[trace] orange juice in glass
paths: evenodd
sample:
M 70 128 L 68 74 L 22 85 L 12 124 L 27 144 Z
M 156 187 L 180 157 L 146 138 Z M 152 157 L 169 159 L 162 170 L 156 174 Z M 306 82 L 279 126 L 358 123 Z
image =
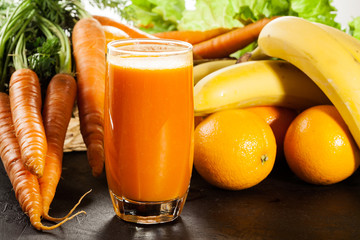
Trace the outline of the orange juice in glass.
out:
M 189 187 L 193 163 L 193 101 L 192 46 L 186 42 L 167 40 L 130 39 L 114 41 L 108 44 L 107 61 L 107 71 L 105 109 L 105 152 L 106 160 L 105 165 L 108 185 L 115 212 L 122 220 L 146 224 L 168 222 L 178 217 L 183 208 Z

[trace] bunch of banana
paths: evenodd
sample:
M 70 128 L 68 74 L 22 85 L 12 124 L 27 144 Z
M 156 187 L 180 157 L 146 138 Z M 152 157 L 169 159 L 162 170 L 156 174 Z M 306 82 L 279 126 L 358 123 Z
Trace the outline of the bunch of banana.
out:
M 291 64 L 287 62 L 279 60 L 258 60 L 235 64 L 222 68 L 209 74 L 198 82 L 194 88 L 194 107 L 196 116 L 203 116 L 222 109 L 263 105 L 271 105 L 301 109 L 320 104 L 330 104 L 329 100 L 310 78 L 297 68 Z
M 310 77 L 315 84 L 321 89 L 337 109 L 348 126 L 359 147 L 360 145 L 360 42 L 346 34 L 324 25 L 313 23 L 297 17 L 279 17 L 265 26 L 261 32 L 258 39 L 258 49 L 254 53 L 253 60 L 258 53 L 286 60 L 298 68 Z

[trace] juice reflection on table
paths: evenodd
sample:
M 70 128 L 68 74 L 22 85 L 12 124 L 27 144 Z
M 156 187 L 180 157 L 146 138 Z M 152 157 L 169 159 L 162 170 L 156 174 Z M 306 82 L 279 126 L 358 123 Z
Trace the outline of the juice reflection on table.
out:
M 187 192 L 191 176 L 192 167 L 193 141 L 193 95 L 192 66 L 191 53 L 184 56 L 149 57 L 145 58 L 132 56 L 128 57 L 113 56 L 108 58 L 108 82 L 106 88 L 107 99 L 106 103 L 108 109 L 105 114 L 105 146 L 107 159 L 106 164 L 106 172 L 109 189 L 117 196 L 122 196 L 135 201 L 161 201 L 174 199 L 184 196 Z

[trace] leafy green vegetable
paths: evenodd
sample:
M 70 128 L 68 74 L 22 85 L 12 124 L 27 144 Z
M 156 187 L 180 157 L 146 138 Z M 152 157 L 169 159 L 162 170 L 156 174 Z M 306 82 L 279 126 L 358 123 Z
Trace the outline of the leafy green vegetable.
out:
M 340 24 L 334 21 L 336 10 L 328 0 L 321 0 L 317 1 L 309 0 L 219 0 L 215 1 L 207 0 L 198 0 L 196 3 L 196 10 L 187 10 L 183 12 L 183 16 L 177 28 L 184 30 L 188 29 L 197 30 L 205 30 L 217 27 L 221 27 L 230 28 L 247 24 L 258 20 L 265 17 L 282 16 L 287 15 L 294 16 L 298 16 L 311 21 L 320 22 L 340 29 Z
M 128 20 L 133 22 L 142 29 L 150 33 L 155 32 L 167 31 L 176 30 L 178 23 L 182 17 L 182 13 L 185 9 L 185 1 L 183 0 L 132 0 L 132 4 L 127 6 L 123 10 L 123 16 Z
M 182 17 L 182 13 L 185 9 L 185 0 L 93 0 L 89 1 L 90 5 L 94 6 L 100 9 L 110 9 L 118 14 L 125 20 L 129 22 L 134 24 L 141 29 L 150 33 L 166 31 L 176 30 L 178 23 Z
M 258 1 L 248 0 L 243 0 L 238 2 L 234 2 L 237 4 L 236 8 L 238 11 L 234 17 L 244 24 L 247 24 L 258 20 L 265 17 L 269 17 L 287 15 L 289 11 L 290 5 L 289 0 L 269 0 L 271 1 L 265 0 Z
M 238 59 L 239 58 L 246 53 L 250 52 L 255 49 L 258 45 L 256 41 L 255 41 L 251 43 L 244 48 L 237 51 L 236 52 L 231 54 L 230 57 Z
M 34 3 L 39 15 L 47 19 L 57 25 L 58 25 L 64 29 L 71 30 L 74 26 L 76 21 L 81 17 L 87 16 L 87 14 L 82 8 L 80 0 L 33 0 L 33 5 Z
M 131 0 L 92 0 L 87 2 L 91 3 L 89 4 L 100 9 L 111 8 L 115 8 L 120 11 L 118 12 L 121 13 L 121 9 L 122 9 L 126 6 L 131 4 Z
M 16 6 L 14 2 L 13 1 L 1 0 L 0 1 L 0 26 L 2 26 L 4 22 L 9 15 L 15 8 Z
M 217 27 L 231 28 L 236 27 L 240 27 L 265 17 L 270 17 L 274 16 L 287 15 L 289 11 L 290 5 L 287 0 L 228 0 L 210 1 L 212 0 L 198 0 L 196 3 L 196 10 L 187 10 L 183 13 L 183 17 L 180 22 L 178 28 L 184 30 L 188 29 L 197 30 L 205 30 Z
M 360 16 L 355 18 L 349 23 L 349 33 L 356 38 L 360 40 Z
M 9 68 L 14 65 L 11 62 L 11 57 L 19 39 L 32 19 L 36 11 L 31 7 L 31 0 L 24 0 L 11 12 L 2 25 L 0 31 L 0 91 L 4 91 L 8 81 L 9 77 Z M 18 23 L 21 22 L 21 24 Z
M 56 73 L 72 73 L 71 54 L 71 47 L 69 37 L 76 22 L 80 18 L 89 15 L 83 8 L 78 0 L 18 0 L 12 1 L 14 5 L 7 5 L 9 1 L 0 2 L 0 11 L 4 5 L 10 7 L 7 13 L 0 16 L 4 17 L 1 25 L 0 34 L 0 91 L 6 91 L 11 74 L 14 69 L 27 68 L 34 70 L 37 74 L 41 82 L 43 93 L 46 88 L 49 81 Z
M 340 24 L 335 21 L 336 12 L 336 8 L 332 6 L 332 0 L 246 0 L 196 0 L 195 9 L 185 9 L 185 0 L 91 0 L 90 3 L 100 8 L 109 7 L 116 7 L 123 18 L 133 23 L 137 26 L 150 33 L 174 30 L 206 30 L 218 27 L 229 28 L 240 27 L 265 17 L 282 16 L 287 15 L 294 16 L 298 16 L 308 20 L 323 23 L 340 29 Z
M 195 5 L 196 9 L 194 10 L 185 10 L 183 13 L 183 17 L 180 21 L 178 28 L 180 30 L 205 30 L 218 27 L 232 28 L 235 27 L 242 26 L 241 22 L 234 18 L 238 10 L 236 1 L 224 0 L 213 1 L 209 0 L 198 0 Z
M 58 66 L 58 59 L 57 54 L 61 47 L 58 38 L 53 37 L 53 38 L 46 39 L 42 37 L 38 37 L 32 47 L 33 49 L 32 53 L 28 53 L 27 59 L 29 64 L 29 68 L 35 71 L 41 81 L 45 81 L 51 79 L 56 73 L 56 69 Z M 31 47 L 25 47 L 28 49 Z M 29 43 L 29 41 L 26 42 Z
M 332 4 L 332 0 L 320 0 L 316 1 L 312 0 L 195 0 L 195 9 L 185 9 L 185 0 L 92 0 L 91 2 L 101 8 L 117 6 L 122 17 L 131 22 L 145 31 L 150 33 L 175 30 L 206 30 L 219 27 L 228 28 L 241 27 L 266 17 L 270 18 L 274 16 L 297 16 L 311 21 L 318 22 L 340 29 L 341 25 L 335 21 L 337 10 Z M 253 50 L 256 46 L 256 41 L 243 49 L 230 56 L 237 57 L 247 51 Z M 352 29 L 354 33 L 360 33 L 359 24 L 354 20 Z
M 270 18 L 274 16 L 282 16 L 286 15 L 291 16 L 297 16 L 311 21 L 323 23 L 340 29 L 340 24 L 335 21 L 336 11 L 329 0 L 321 0 L 317 1 L 309 0 L 219 0 L 215 1 L 207 0 L 196 0 L 196 10 L 186 10 L 183 12 L 183 16 L 178 25 L 178 29 L 183 30 L 191 29 L 192 30 L 205 30 L 219 27 L 230 28 L 242 26 L 256 21 L 265 17 Z M 232 56 L 237 58 L 245 52 L 253 50 L 256 46 L 256 42 L 249 45 L 245 48 L 231 55 Z
M 301 17 L 310 21 L 322 23 L 339 29 L 341 28 L 340 24 L 335 21 L 336 13 L 337 9 L 331 5 L 331 0 L 320 0 L 316 1 L 308 0 L 291 0 L 291 9 L 290 14 Z

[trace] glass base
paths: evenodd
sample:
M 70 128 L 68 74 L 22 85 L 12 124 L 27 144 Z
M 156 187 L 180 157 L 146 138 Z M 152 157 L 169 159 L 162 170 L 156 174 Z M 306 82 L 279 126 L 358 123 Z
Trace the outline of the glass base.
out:
M 180 214 L 183 208 L 188 192 L 186 192 L 184 196 L 180 198 L 167 201 L 159 202 L 145 202 L 135 201 L 122 197 L 118 196 L 109 190 L 111 198 L 116 215 L 125 221 L 130 222 L 142 224 L 153 224 L 164 223 L 172 221 L 176 219 Z

